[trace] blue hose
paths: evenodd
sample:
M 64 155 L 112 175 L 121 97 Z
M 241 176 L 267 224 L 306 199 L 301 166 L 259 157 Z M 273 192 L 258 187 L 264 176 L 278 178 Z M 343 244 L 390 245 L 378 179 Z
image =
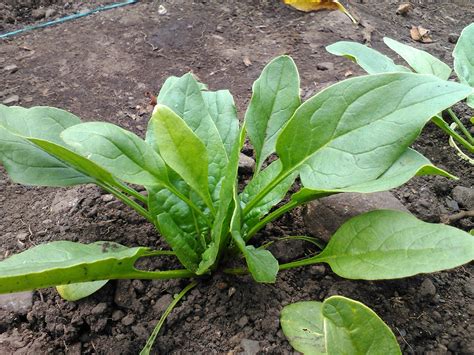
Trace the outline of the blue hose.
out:
M 80 13 L 67 16 L 54 20 L 42 23 L 35 25 L 25 27 L 21 29 L 5 33 L 0 35 L 0 39 L 16 35 L 22 33 L 34 30 L 51 26 L 68 21 L 87 16 L 95 13 L 112 9 L 136 3 L 139 0 L 128 0 L 123 2 L 102 6 L 90 11 L 84 13 Z

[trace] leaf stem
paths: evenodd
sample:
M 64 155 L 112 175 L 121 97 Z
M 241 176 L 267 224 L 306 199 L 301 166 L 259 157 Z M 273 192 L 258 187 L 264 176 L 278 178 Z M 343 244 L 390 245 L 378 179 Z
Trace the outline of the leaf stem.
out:
M 474 139 L 470 133 L 466 128 L 461 121 L 452 110 L 450 107 L 447 111 L 450 116 L 452 119 L 458 126 L 463 133 L 467 138 L 470 143 L 470 144 L 474 144 Z
M 298 201 L 291 200 L 291 201 L 272 212 L 267 215 L 255 225 L 252 227 L 245 237 L 245 241 L 247 242 L 249 240 L 260 230 L 268 223 L 278 218 L 287 212 L 298 206 L 300 203 L 296 202 Z
M 140 355 L 149 355 L 158 334 L 165 321 L 168 316 L 178 303 L 185 295 L 188 292 L 197 285 L 197 281 L 193 281 L 182 290 L 174 299 L 169 305 L 165 311 L 160 318 L 152 333 L 148 339 L 144 347 L 140 353 Z
M 447 122 L 439 116 L 435 116 L 431 119 L 434 124 L 435 124 L 443 131 L 453 138 L 455 140 L 462 145 L 472 153 L 474 153 L 474 146 L 472 145 L 465 139 L 459 134 L 451 128 Z
M 141 206 L 136 202 L 131 199 L 126 195 L 114 187 L 101 182 L 96 182 L 97 185 L 106 191 L 112 194 L 120 200 L 137 211 L 137 213 L 138 213 L 152 223 L 155 223 L 155 221 L 151 214 L 144 208 Z
M 296 268 L 322 262 L 324 261 L 324 258 L 320 258 L 320 254 L 301 260 L 291 262 L 279 265 L 279 271 L 287 270 L 289 269 Z M 246 268 L 228 268 L 223 270 L 224 273 L 234 275 L 245 275 L 249 274 L 249 270 Z
M 280 173 L 276 178 L 272 181 L 262 190 L 258 193 L 256 197 L 249 202 L 245 207 L 242 212 L 244 217 L 270 192 L 280 183 L 287 177 L 291 174 L 292 170 L 289 171 Z
M 142 203 L 146 205 L 148 203 L 147 198 L 134 189 L 123 183 L 118 182 L 117 184 L 117 188 L 118 187 L 130 195 L 135 198 Z

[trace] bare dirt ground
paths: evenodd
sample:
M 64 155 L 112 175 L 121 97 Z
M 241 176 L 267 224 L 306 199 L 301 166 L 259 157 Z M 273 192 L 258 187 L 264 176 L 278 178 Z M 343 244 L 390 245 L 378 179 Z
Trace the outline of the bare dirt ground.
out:
M 327 86 L 345 78 L 348 71 L 359 76 L 362 72 L 347 60 L 335 57 L 325 51 L 325 46 L 340 40 L 370 41 L 374 48 L 387 52 L 381 40 L 385 35 L 410 44 L 409 31 L 412 25 L 421 25 L 431 30 L 433 44 L 416 44 L 449 63 L 456 36 L 474 17 L 473 4 L 431 3 L 420 5 L 407 17 L 396 16 L 397 2 L 354 1 L 350 9 L 366 26 L 357 28 L 342 13 L 326 12 L 305 14 L 291 10 L 277 1 L 170 0 L 166 1 L 141 1 L 134 5 L 97 14 L 53 27 L 0 41 L 0 67 L 16 65 L 15 71 L 0 71 L 0 102 L 17 95 L 13 103 L 25 106 L 46 105 L 64 108 L 85 119 L 113 122 L 143 136 L 148 120 L 146 91 L 157 92 L 167 77 L 192 71 L 212 89 L 230 89 L 242 114 L 250 98 L 252 84 L 266 63 L 279 54 L 291 54 L 299 67 L 305 99 Z M 162 353 L 260 352 L 287 353 L 292 351 L 279 328 L 279 312 L 284 305 L 299 300 L 321 300 L 330 295 L 339 294 L 359 300 L 374 309 L 392 328 L 404 353 L 474 354 L 474 279 L 471 264 L 452 271 L 382 282 L 351 281 L 340 279 L 324 266 L 281 272 L 275 285 L 254 284 L 250 278 L 217 275 L 200 283 L 171 314 L 156 343 L 155 351 Z M 0 312 L 0 354 L 84 353 L 125 354 L 139 352 L 163 311 L 176 293 L 185 285 L 185 281 L 136 281 L 112 281 L 96 294 L 79 302 L 64 302 L 52 289 L 35 291 L 31 308 L 23 312 Z M 0 167 L 0 258 L 48 241 L 65 239 L 75 241 L 113 240 L 128 246 L 162 246 L 158 235 L 146 221 L 95 188 L 89 186 L 66 189 L 34 188 L 13 184 Z M 472 187 L 474 182 L 472 167 L 459 160 L 448 147 L 446 137 L 430 124 L 414 147 L 436 163 L 461 178 L 457 181 L 429 177 L 415 179 L 394 193 L 417 217 L 437 223 L 443 214 L 456 212 L 451 190 L 456 186 Z M 32 10 L 42 6 L 55 9 L 55 17 L 84 8 L 68 8 L 65 1 L 29 1 L 29 8 L 7 1 L 0 5 L 0 30 L 11 30 L 33 22 Z M 262 237 L 307 232 L 301 220 L 300 210 L 263 230 Z M 306 253 L 305 244 L 282 246 L 273 251 L 281 260 L 298 258 Z M 455 225 L 469 231 L 474 225 L 473 219 L 464 218 Z M 166 6 L 167 14 L 159 15 L 159 4 Z M 473 113 L 457 111 L 466 119 Z

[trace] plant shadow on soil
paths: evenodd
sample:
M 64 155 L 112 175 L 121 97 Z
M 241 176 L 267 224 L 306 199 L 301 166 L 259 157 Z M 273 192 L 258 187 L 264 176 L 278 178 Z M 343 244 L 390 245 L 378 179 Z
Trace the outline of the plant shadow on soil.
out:
M 45 105 L 64 108 L 83 118 L 113 122 L 143 136 L 149 115 L 144 91 L 157 92 L 166 77 L 192 71 L 212 89 L 230 89 L 242 114 L 251 96 L 251 85 L 267 62 L 277 54 L 288 53 L 294 58 L 300 70 L 304 98 L 346 77 L 348 70 L 359 76 L 362 72 L 349 61 L 329 55 L 323 47 L 339 40 L 362 41 L 370 29 L 372 47 L 387 53 L 381 37 L 388 36 L 408 43 L 411 24 L 431 28 L 435 42 L 423 47 L 452 65 L 452 33 L 458 34 L 474 16 L 470 5 L 442 6 L 432 3 L 418 6 L 408 17 L 396 16 L 396 6 L 383 3 L 355 4 L 350 9 L 372 27 L 354 27 L 342 13 L 326 12 L 306 14 L 293 11 L 276 1 L 142 1 L 135 5 L 102 13 L 0 42 L 0 67 L 14 64 L 19 68 L 13 73 L 2 72 L 1 100 L 16 94 L 22 106 Z M 364 302 L 381 316 L 395 332 L 403 352 L 473 353 L 474 281 L 471 264 L 451 271 L 399 280 L 372 282 L 344 280 L 336 276 L 324 264 L 280 273 L 275 285 L 256 284 L 248 277 L 234 277 L 218 273 L 200 283 L 170 315 L 156 342 L 155 351 L 162 353 L 194 353 L 256 351 L 275 353 L 293 352 L 278 326 L 281 307 L 298 300 L 319 300 L 338 294 Z M 53 289 L 35 291 L 32 308 L 22 313 L 0 312 L 0 353 L 92 353 L 123 354 L 139 352 L 166 306 L 188 281 L 152 281 L 125 280 L 110 282 L 96 294 L 77 302 L 64 302 Z M 164 247 L 153 227 L 133 212 L 93 186 L 58 189 L 27 187 L 13 184 L 0 167 L 0 259 L 38 244 L 61 239 L 86 242 L 112 240 L 128 246 L 144 245 L 155 248 Z M 429 124 L 414 147 L 436 163 L 461 178 L 457 182 L 435 177 L 417 178 L 393 192 L 415 215 L 426 221 L 438 222 L 441 214 L 451 212 L 448 201 L 455 186 L 473 187 L 472 167 L 459 160 L 447 145 L 447 138 Z M 258 240 L 291 234 L 307 234 L 299 209 L 266 227 Z M 276 245 L 273 251 L 280 260 L 297 259 L 309 252 L 309 246 L 301 242 Z M 15 21 L 4 24 L 3 28 L 12 29 L 30 21 L 31 9 L 13 9 L 8 1 L 0 9 L 0 20 L 8 13 Z M 64 1 L 30 2 L 55 8 L 58 15 L 69 13 Z M 176 267 L 168 259 L 143 261 L 149 267 Z M 466 217 L 455 225 L 465 230 L 473 228 L 474 222 Z M 168 13 L 159 16 L 158 4 L 164 4 Z M 470 112 L 458 112 L 466 119 Z

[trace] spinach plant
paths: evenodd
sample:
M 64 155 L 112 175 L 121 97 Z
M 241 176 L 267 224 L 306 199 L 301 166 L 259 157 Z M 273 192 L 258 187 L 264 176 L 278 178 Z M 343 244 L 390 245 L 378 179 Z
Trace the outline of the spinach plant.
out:
M 361 44 L 354 42 L 341 41 L 328 46 L 327 50 L 333 54 L 347 57 L 358 63 L 367 73 L 372 74 L 395 72 L 410 72 L 411 70 L 404 66 L 395 64 L 393 60 L 377 51 Z M 451 67 L 425 51 L 420 50 L 389 38 L 384 38 L 385 44 L 407 62 L 414 71 L 421 74 L 431 74 L 448 81 L 452 73 Z M 433 116 L 432 122 L 450 136 L 449 144 L 456 149 L 459 156 L 474 165 L 474 138 L 469 130 L 456 115 L 451 108 L 446 108 L 443 112 Z M 455 73 L 461 83 L 474 87 L 474 22 L 463 30 L 453 52 Z M 469 107 L 474 108 L 474 95 L 469 95 L 466 102 Z M 450 117 L 451 125 L 443 117 Z M 474 116 L 469 122 L 474 125 Z
M 5 293 L 55 286 L 66 299 L 74 300 L 87 296 L 112 279 L 154 279 L 195 278 L 212 273 L 224 258 L 235 257 L 237 251 L 245 258 L 246 267 L 223 270 L 234 275 L 250 273 L 256 282 L 275 283 L 278 271 L 321 262 L 328 263 L 335 273 L 345 278 L 370 280 L 398 278 L 456 267 L 474 259 L 474 240 L 470 234 L 448 226 L 425 223 L 408 214 L 389 210 L 370 212 L 351 219 L 342 226 L 323 250 L 315 256 L 282 264 L 264 247 L 256 247 L 250 242 L 265 225 L 298 206 L 321 197 L 344 192 L 368 193 L 397 187 L 416 175 L 433 174 L 452 177 L 449 173 L 436 167 L 426 158 L 409 147 L 431 117 L 473 94 L 472 87 L 427 75 L 408 73 L 387 73 L 349 79 L 329 87 L 302 104 L 299 95 L 299 78 L 296 66 L 289 56 L 281 56 L 269 63 L 253 87 L 253 95 L 241 127 L 231 94 L 227 90 L 210 91 L 191 74 L 169 78 L 162 87 L 144 139 L 113 124 L 101 122 L 82 122 L 75 116 L 57 108 L 41 107 L 26 108 L 0 106 L 0 160 L 13 181 L 27 185 L 60 186 L 95 184 L 125 203 L 154 225 L 171 250 L 153 250 L 146 246 L 128 247 L 111 242 L 81 243 L 57 241 L 40 245 L 0 261 L 0 292 Z M 241 192 L 237 187 L 239 153 L 247 134 L 255 150 L 256 168 L 251 180 Z M 174 255 L 184 268 L 152 271 L 139 270 L 134 266 L 141 257 Z M 286 196 L 295 182 L 301 187 L 296 193 Z M 146 196 L 137 192 L 134 185 L 145 186 Z M 271 154 L 278 158 L 268 163 Z

